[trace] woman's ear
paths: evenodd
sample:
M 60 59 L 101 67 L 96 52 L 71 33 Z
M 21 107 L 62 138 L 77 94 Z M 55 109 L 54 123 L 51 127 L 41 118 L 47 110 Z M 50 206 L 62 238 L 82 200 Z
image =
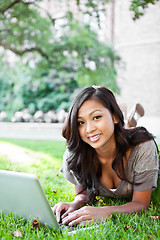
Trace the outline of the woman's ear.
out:
M 119 122 L 119 118 L 117 116 L 113 115 L 113 120 L 114 124 L 117 124 Z

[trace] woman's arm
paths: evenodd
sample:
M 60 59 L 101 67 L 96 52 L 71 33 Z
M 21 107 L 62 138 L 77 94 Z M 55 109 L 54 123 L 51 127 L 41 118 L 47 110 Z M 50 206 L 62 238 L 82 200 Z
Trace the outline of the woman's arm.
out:
M 132 202 L 130 202 L 120 206 L 112 206 L 111 209 L 111 214 L 112 212 L 123 213 L 140 212 L 142 212 L 144 210 L 148 209 L 149 205 L 150 205 L 150 201 L 152 190 L 153 189 L 148 189 L 150 190 L 142 191 L 134 191 L 133 193 Z
M 142 191 L 134 191 L 132 199 L 132 202 L 127 203 L 123 205 L 117 206 L 113 206 L 95 207 L 87 206 L 83 207 L 80 209 L 75 211 L 64 218 L 63 219 L 63 224 L 68 224 L 71 226 L 80 223 L 81 225 L 90 224 L 94 221 L 98 221 L 100 222 L 111 216 L 113 212 L 117 213 L 118 214 L 123 213 L 128 214 L 130 213 L 141 212 L 149 207 L 152 189 L 148 189 L 150 190 Z
M 73 202 L 77 208 L 78 209 L 86 204 L 87 198 L 87 192 L 85 189 L 80 195 L 79 192 L 80 192 L 84 189 L 80 188 L 77 188 L 79 187 L 75 186 L 75 198 Z

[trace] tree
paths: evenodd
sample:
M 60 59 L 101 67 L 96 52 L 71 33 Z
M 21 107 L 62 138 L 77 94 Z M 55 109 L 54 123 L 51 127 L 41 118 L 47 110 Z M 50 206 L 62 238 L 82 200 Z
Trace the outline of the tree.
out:
M 42 109 L 46 111 L 51 108 L 56 109 L 62 105 L 65 109 L 69 105 L 75 89 L 87 85 L 104 85 L 112 89 L 113 91 L 118 92 L 119 90 L 116 83 L 116 70 L 115 65 L 121 60 L 112 47 L 99 41 L 96 33 L 91 30 L 90 21 L 87 25 L 74 19 L 74 15 L 69 8 L 61 18 L 62 22 L 43 9 L 40 4 L 43 0 L 10 0 L 4 1 L 0 0 L 0 57 L 1 61 L 0 72 L 0 110 L 8 109 L 8 111 L 15 111 L 30 106 L 31 110 Z M 97 21 L 97 25 L 101 28 L 100 19 L 100 14 L 104 12 L 107 0 L 86 0 L 86 2 L 79 0 L 75 0 L 81 14 L 89 16 Z M 151 4 L 155 4 L 159 0 L 131 0 L 131 5 L 130 10 L 134 12 L 133 20 L 137 19 L 144 14 L 145 9 Z M 7 54 L 6 58 L 6 49 L 18 56 L 16 65 L 8 67 L 10 63 Z M 70 0 L 62 0 L 68 4 Z M 56 30 L 58 25 L 61 30 Z
M 114 59 L 119 59 L 116 55 L 111 47 L 104 44 L 99 41 L 96 34 L 92 32 L 89 25 L 85 26 L 84 24 L 78 24 L 78 22 L 74 21 L 73 14 L 69 11 L 64 17 L 65 22 L 61 24 L 61 29 L 57 35 L 54 27 L 58 20 L 53 17 L 47 12 L 44 18 L 42 15 L 42 10 L 38 3 L 42 0 L 9 0 L 1 2 L 0 11 L 0 46 L 13 52 L 20 57 L 25 55 L 25 59 L 32 60 L 40 70 L 41 67 L 43 72 L 44 69 L 55 68 L 59 70 L 67 67 L 63 66 L 73 57 L 72 52 L 76 52 L 77 56 L 74 56 L 79 67 L 78 69 L 86 75 L 92 75 L 93 83 L 96 76 L 96 70 L 100 75 L 101 69 L 107 73 L 106 78 L 114 79 L 113 75 L 116 73 L 113 65 Z M 94 74 L 91 74 L 94 64 Z M 68 55 L 64 54 L 68 51 Z M 109 71 L 111 74 L 109 77 Z
M 49 55 L 51 48 L 50 40 L 54 38 L 52 30 L 57 19 L 52 16 L 47 12 L 45 13 L 46 17 L 42 17 L 42 10 L 39 4 L 42 0 L 10 0 L 4 1 L 0 0 L 0 46 L 11 51 L 20 56 L 24 55 L 25 53 L 36 52 L 44 58 L 49 62 L 53 62 Z M 100 12 L 103 12 L 105 9 L 105 4 L 110 0 L 100 0 L 102 1 L 94 0 L 88 0 L 84 3 L 80 0 L 74 0 L 79 8 L 79 11 L 83 12 L 83 14 L 87 14 L 93 16 L 97 19 L 97 23 L 98 23 L 100 27 Z M 148 4 L 154 4 L 160 0 L 131 0 L 131 5 L 130 9 L 134 14 L 133 18 L 134 20 L 138 18 L 144 14 L 144 10 L 150 5 Z M 82 5 L 85 5 L 85 8 L 82 8 Z M 63 0 L 64 2 L 69 0 Z
M 49 44 L 49 40 L 53 36 L 50 27 L 50 20 L 41 16 L 40 9 L 35 6 L 41 0 L 8 0 L 6 1 L 1 1 L 0 6 L 0 46 L 13 52 L 17 55 L 21 56 L 26 53 L 35 52 L 39 53 L 40 55 L 48 61 L 50 61 L 48 53 L 49 53 L 51 44 Z
M 8 67 L 9 63 L 5 56 L 5 50 L 1 55 L 2 62 L 7 61 L 7 67 L 0 66 L 1 70 L 0 87 L 1 91 L 0 100 L 1 101 L 0 110 L 8 109 L 8 111 L 13 111 L 20 110 L 30 105 L 33 110 L 42 109 L 46 112 L 50 108 L 56 109 L 61 106 L 65 107 L 69 106 L 74 89 L 87 85 L 99 84 L 100 85 L 106 85 L 117 93 L 118 89 L 116 82 L 116 74 L 115 63 L 118 63 L 120 59 L 112 47 L 99 41 L 97 35 L 93 32 L 89 26 L 74 20 L 73 13 L 68 11 L 63 18 L 64 21 L 61 23 L 47 12 L 42 17 L 42 9 L 38 4 L 41 0 L 10 0 L 1 2 L 0 9 L 0 46 L 4 49 L 12 52 L 19 57 L 16 66 Z M 60 28 L 59 32 L 55 30 L 56 23 Z M 6 76 L 5 71 L 10 73 Z M 64 106 L 63 101 L 67 104 Z

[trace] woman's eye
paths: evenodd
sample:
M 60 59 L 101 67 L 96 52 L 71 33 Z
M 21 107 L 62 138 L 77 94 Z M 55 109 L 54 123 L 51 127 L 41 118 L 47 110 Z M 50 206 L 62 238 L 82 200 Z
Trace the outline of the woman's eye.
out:
M 78 126 L 83 125 L 85 123 L 82 121 L 78 121 Z
M 99 115 L 97 116 L 95 116 L 94 119 L 97 120 L 101 118 L 103 116 Z

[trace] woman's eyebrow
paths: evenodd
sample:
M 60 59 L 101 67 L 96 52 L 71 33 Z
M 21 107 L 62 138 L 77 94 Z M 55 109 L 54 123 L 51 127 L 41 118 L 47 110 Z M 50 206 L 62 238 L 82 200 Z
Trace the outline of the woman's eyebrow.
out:
M 102 112 L 102 110 L 98 109 L 96 109 L 90 113 L 89 112 L 89 116 L 93 115 L 95 112 Z M 77 119 L 82 118 L 84 117 L 78 116 Z
M 97 109 L 93 111 L 88 115 L 91 115 L 95 113 L 96 112 L 102 112 L 102 110 L 98 109 Z

